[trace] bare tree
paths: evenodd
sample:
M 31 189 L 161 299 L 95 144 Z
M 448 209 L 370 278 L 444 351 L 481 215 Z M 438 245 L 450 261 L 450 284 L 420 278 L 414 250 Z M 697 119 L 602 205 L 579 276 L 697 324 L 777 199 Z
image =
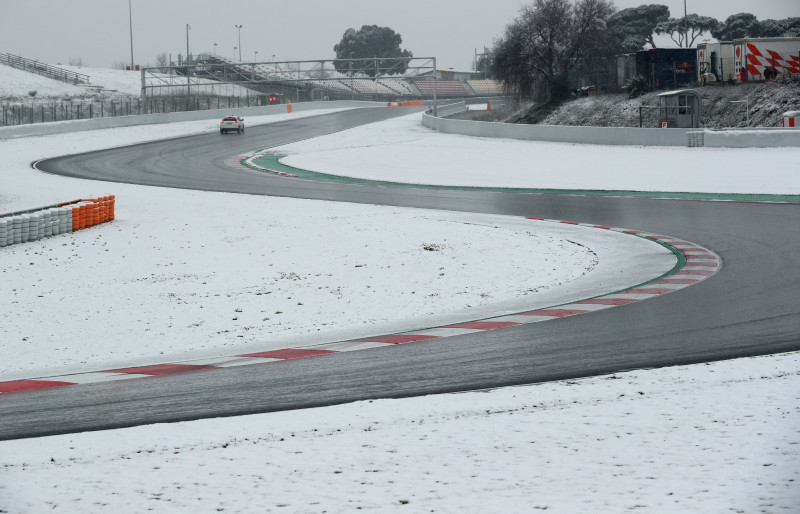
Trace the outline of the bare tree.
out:
M 496 55 L 492 68 L 494 75 L 504 82 L 507 90 L 517 90 L 521 96 L 532 98 L 540 80 L 544 82 L 550 101 L 559 101 L 568 94 L 568 74 L 574 69 L 613 52 L 620 45 L 616 33 L 609 28 L 609 21 L 615 10 L 611 0 L 577 0 L 574 4 L 567 0 L 536 0 L 533 4 L 522 8 L 520 17 L 508 26 L 504 35 L 496 44 Z
M 127 65 L 125 60 L 114 60 L 112 63 L 112 68 L 116 70 L 125 70 Z

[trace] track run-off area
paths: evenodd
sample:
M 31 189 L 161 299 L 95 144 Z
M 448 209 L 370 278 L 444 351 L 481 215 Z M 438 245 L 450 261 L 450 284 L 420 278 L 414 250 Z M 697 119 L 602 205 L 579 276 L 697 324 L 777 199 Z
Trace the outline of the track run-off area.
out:
M 468 324 L 433 327 L 440 332 L 387 334 L 345 343 L 373 343 L 378 348 L 355 352 L 318 349 L 325 357 L 298 359 L 276 354 L 266 373 L 258 366 L 218 366 L 210 373 L 159 374 L 158 380 L 129 380 L 6 394 L 0 403 L 0 439 L 23 437 L 320 406 L 373 398 L 402 397 L 498 387 L 640 369 L 702 362 L 800 350 L 800 303 L 796 294 L 800 281 L 796 258 L 800 249 L 796 228 L 800 220 L 800 206 L 792 203 L 717 201 L 545 193 L 525 191 L 403 186 L 304 179 L 229 167 L 231 157 L 262 149 L 264 140 L 277 146 L 409 113 L 403 109 L 358 109 L 260 126 L 250 126 L 242 137 L 202 134 L 51 159 L 36 163 L 37 169 L 57 175 L 176 188 L 503 215 L 581 224 L 594 228 L 630 231 L 632 237 L 647 237 L 671 248 L 680 264 L 669 275 L 631 289 L 544 310 L 518 313 L 516 318 L 474 320 Z

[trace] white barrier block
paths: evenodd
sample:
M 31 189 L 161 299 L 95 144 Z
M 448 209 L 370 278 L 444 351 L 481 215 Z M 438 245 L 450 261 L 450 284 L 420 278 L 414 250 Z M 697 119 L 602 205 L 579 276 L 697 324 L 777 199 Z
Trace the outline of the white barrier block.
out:
M 22 219 L 18 216 L 14 216 L 12 219 L 13 228 L 12 226 L 12 243 L 16 244 L 21 242 L 22 234 Z
M 11 244 L 10 239 L 10 235 L 13 227 L 10 223 L 11 220 L 7 218 L 0 218 L 0 247 L 6 246 Z
M 60 233 L 66 233 L 71 231 L 72 223 L 72 212 L 70 208 L 64 207 L 59 208 L 60 212 Z
M 24 214 L 20 216 L 21 221 L 20 230 L 21 238 L 21 242 L 25 242 L 29 241 L 30 237 L 30 215 Z
M 47 221 L 45 217 L 46 215 L 46 211 L 39 211 L 41 212 L 35 213 L 34 217 L 37 221 L 37 231 L 36 238 L 41 239 L 45 237 L 45 225 Z

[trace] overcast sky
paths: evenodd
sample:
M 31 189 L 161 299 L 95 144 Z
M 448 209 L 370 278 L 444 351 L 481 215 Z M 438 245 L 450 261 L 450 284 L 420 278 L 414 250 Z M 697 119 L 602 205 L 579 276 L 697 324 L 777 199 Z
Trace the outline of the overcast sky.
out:
M 257 51 L 259 60 L 308 60 L 334 57 L 333 46 L 339 42 L 345 30 L 373 24 L 392 28 L 403 37 L 402 47 L 419 57 L 437 56 L 437 68 L 466 71 L 471 69 L 475 50 L 489 47 L 528 2 L 520 0 L 496 0 L 484 2 L 466 2 L 462 0 L 410 0 L 391 2 L 375 0 L 298 0 L 281 2 L 264 0 L 131 0 L 132 9 L 134 61 L 140 65 L 153 64 L 158 53 L 177 54 L 186 52 L 186 24 L 190 24 L 189 47 L 192 54 L 214 51 L 232 57 L 239 43 L 237 25 L 241 25 L 242 59 L 253 60 Z M 71 59 L 80 58 L 86 66 L 109 67 L 116 61 L 128 64 L 131 59 L 128 0 L 0 0 L 0 53 L 9 53 L 54 64 L 68 64 Z M 800 16 L 800 3 L 796 0 L 687 0 L 688 12 L 724 19 L 734 13 L 751 12 L 761 19 Z M 683 16 L 683 0 L 663 0 L 654 2 L 667 5 L 673 17 Z M 615 5 L 620 9 L 648 3 L 642 0 L 616 0 Z

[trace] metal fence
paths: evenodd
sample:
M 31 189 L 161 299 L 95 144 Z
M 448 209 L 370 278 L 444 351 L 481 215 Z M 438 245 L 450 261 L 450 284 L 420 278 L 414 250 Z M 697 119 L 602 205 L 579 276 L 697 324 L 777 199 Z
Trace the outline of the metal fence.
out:
M 194 95 L 190 96 L 174 96 L 148 97 L 144 102 L 139 98 L 108 100 L 78 100 L 54 102 L 5 103 L 1 107 L 0 126 L 14 126 L 38 123 L 147 114 L 181 112 L 230 108 L 255 107 L 269 104 L 269 97 L 265 95 L 229 96 Z
M 78 73 L 37 61 L 24 58 L 16 55 L 4 53 L 0 53 L 0 63 L 29 72 L 38 74 L 53 79 L 75 84 L 89 83 L 90 76 Z

